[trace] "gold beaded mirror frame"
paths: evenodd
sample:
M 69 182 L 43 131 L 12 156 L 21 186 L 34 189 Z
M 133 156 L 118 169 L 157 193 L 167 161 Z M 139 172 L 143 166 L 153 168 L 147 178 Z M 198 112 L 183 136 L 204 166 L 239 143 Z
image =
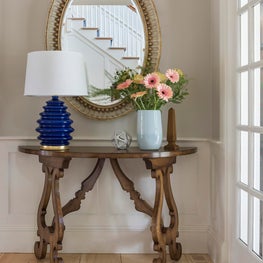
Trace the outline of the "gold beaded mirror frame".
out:
M 149 63 L 151 64 L 154 70 L 158 69 L 161 51 L 161 35 L 158 17 L 153 0 L 132 0 L 140 14 L 144 29 L 145 46 L 143 64 L 144 66 Z M 124 115 L 134 110 L 131 103 L 127 103 L 125 100 L 121 100 L 115 103 L 108 105 L 99 105 L 92 102 L 85 97 L 64 97 L 65 101 L 72 107 L 83 114 L 87 117 L 92 119 L 105 120 L 113 119 Z M 66 12 L 72 2 L 71 0 L 53 0 L 50 7 L 47 24 L 46 35 L 46 50 L 62 50 L 61 37 L 64 18 Z

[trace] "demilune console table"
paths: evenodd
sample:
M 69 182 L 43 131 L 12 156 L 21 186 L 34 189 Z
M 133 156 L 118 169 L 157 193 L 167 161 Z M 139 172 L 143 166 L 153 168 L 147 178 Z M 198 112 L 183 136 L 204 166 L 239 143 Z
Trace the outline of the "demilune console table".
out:
M 182 147 L 175 151 L 166 151 L 162 149 L 157 151 L 142 151 L 137 148 L 132 147 L 127 150 L 118 150 L 113 147 L 72 147 L 67 151 L 51 151 L 41 150 L 36 146 L 20 146 L 18 151 L 28 154 L 39 155 L 39 161 L 43 166 L 42 170 L 45 174 L 45 179 L 42 196 L 39 205 L 37 215 L 37 231 L 40 241 L 35 242 L 34 251 L 35 255 L 39 260 L 46 257 L 48 243 L 50 246 L 50 263 L 63 263 L 63 259 L 58 256 L 58 251 L 62 249 L 62 244 L 65 227 L 63 217 L 72 212 L 79 210 L 81 205 L 81 200 L 85 199 L 85 193 L 92 190 L 101 172 L 106 158 L 109 159 L 115 175 L 119 182 L 123 190 L 128 192 L 135 205 L 135 209 L 148 215 L 151 217 L 151 230 L 153 242 L 153 249 L 159 253 L 158 257 L 153 260 L 154 263 L 166 263 L 166 246 L 168 246 L 171 259 L 176 260 L 180 259 L 182 252 L 182 248 L 180 243 L 176 242 L 176 238 L 179 236 L 178 229 L 178 212 L 174 199 L 170 182 L 170 176 L 177 156 L 192 154 L 197 151 L 197 147 Z M 85 180 L 81 184 L 80 190 L 77 191 L 74 198 L 70 200 L 62 207 L 60 198 L 59 185 L 59 181 L 64 175 L 64 169 L 68 169 L 71 158 L 96 158 L 97 162 L 93 170 Z M 132 159 L 137 158 L 143 159 L 147 169 L 151 170 L 151 177 L 156 181 L 156 187 L 154 207 L 142 199 L 140 193 L 134 189 L 134 184 L 124 173 L 121 169 L 118 160 L 124 158 Z M 164 197 L 169 210 L 170 221 L 170 225 L 165 228 L 162 218 L 162 208 Z M 50 199 L 52 199 L 54 217 L 51 225 L 47 226 L 45 217 L 48 204 Z

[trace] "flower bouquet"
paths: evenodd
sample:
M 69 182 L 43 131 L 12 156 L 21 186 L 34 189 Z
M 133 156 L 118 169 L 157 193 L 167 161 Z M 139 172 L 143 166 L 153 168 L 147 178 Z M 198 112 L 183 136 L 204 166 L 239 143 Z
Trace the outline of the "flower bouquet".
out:
M 104 89 L 102 90 L 96 89 L 92 92 L 92 96 L 105 95 L 110 96 L 111 100 L 125 99 L 129 101 L 133 104 L 135 110 L 158 110 L 165 104 L 169 102 L 176 103 L 181 103 L 185 97 L 185 96 L 189 94 L 186 88 L 186 85 L 188 81 L 182 70 L 178 69 L 169 69 L 164 73 L 155 71 L 150 73 L 147 69 L 140 68 L 140 71 L 135 69 L 125 68 L 122 70 L 117 71 L 110 89 Z

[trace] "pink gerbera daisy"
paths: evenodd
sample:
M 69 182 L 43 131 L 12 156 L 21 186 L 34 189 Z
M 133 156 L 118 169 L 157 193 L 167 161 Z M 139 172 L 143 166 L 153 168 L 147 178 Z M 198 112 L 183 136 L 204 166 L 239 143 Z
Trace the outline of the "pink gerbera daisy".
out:
M 166 101 L 167 103 L 169 99 L 173 97 L 173 93 L 172 88 L 165 84 L 160 84 L 159 86 L 158 84 L 157 91 L 158 97 Z
M 129 87 L 133 81 L 131 79 L 127 79 L 126 81 L 121 83 L 117 85 L 117 90 L 120 90 L 125 89 Z
M 153 88 L 157 87 L 160 83 L 160 78 L 158 74 L 156 73 L 150 73 L 152 74 L 147 74 L 144 79 L 144 83 L 147 89 L 148 88 Z
M 171 69 L 168 69 L 165 74 L 168 79 L 173 83 L 178 82 L 180 77 L 179 73 L 175 70 Z

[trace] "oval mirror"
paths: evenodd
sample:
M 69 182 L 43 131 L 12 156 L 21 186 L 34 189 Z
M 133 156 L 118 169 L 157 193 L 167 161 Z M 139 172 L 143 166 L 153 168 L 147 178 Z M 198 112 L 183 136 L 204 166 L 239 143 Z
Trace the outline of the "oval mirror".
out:
M 89 81 L 89 88 L 108 88 L 110 87 L 116 71 L 126 67 L 133 68 L 149 64 L 156 70 L 159 64 L 161 44 L 159 22 L 153 0 L 56 0 L 51 5 L 48 19 L 46 37 L 46 46 L 47 50 L 73 50 L 83 53 L 87 67 L 87 73 Z M 91 97 L 64 97 L 65 101 L 78 111 L 93 119 L 106 120 L 116 118 L 124 115 L 133 110 L 131 103 L 127 103 L 125 100 L 113 101 L 105 97 Z

